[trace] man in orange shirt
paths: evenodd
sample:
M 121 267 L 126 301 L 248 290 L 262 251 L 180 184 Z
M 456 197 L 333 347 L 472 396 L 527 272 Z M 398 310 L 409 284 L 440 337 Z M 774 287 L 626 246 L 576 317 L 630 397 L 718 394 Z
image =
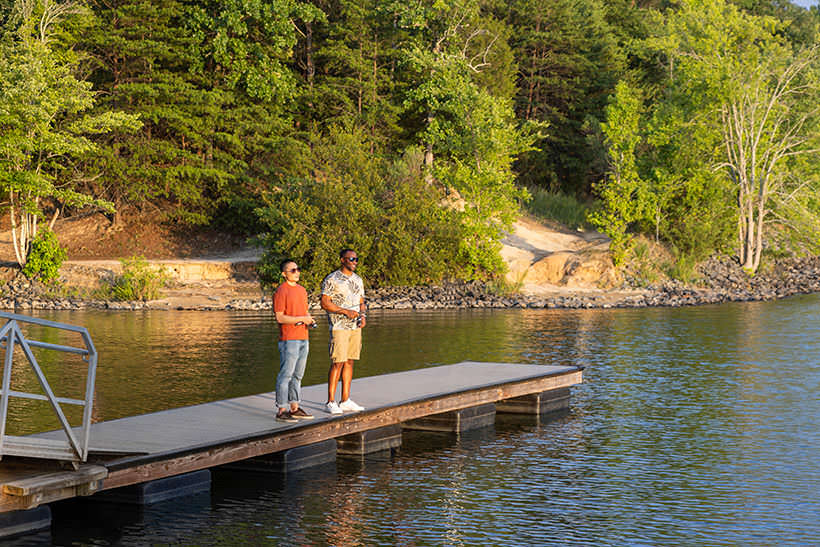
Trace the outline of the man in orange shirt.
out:
M 275 291 L 273 299 L 273 307 L 276 319 L 279 325 L 280 335 L 278 345 L 280 357 L 280 367 L 276 382 L 276 402 L 278 410 L 276 417 L 277 421 L 294 422 L 300 419 L 310 419 L 314 418 L 300 407 L 300 389 L 309 351 L 308 326 L 316 323 L 308 311 L 308 299 L 306 289 L 298 284 L 301 270 L 293 260 L 285 260 L 280 263 L 281 273 L 285 280 Z

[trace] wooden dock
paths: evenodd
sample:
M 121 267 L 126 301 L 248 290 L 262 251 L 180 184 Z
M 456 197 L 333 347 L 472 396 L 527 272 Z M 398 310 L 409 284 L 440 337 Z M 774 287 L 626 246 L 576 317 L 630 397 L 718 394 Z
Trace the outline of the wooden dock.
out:
M 89 458 L 77 471 L 60 469 L 54 462 L 5 458 L 0 463 L 0 512 L 29 509 L 55 501 L 174 476 L 266 455 L 425 417 L 555 390 L 566 389 L 583 381 L 580 367 L 468 362 L 355 379 L 352 388 L 352 397 L 367 409 L 363 412 L 331 415 L 324 410 L 327 388 L 325 384 L 302 388 L 302 406 L 316 419 L 290 423 L 276 422 L 274 393 L 265 393 L 97 423 L 91 427 Z M 58 438 L 63 432 L 51 432 L 31 436 L 37 438 Z

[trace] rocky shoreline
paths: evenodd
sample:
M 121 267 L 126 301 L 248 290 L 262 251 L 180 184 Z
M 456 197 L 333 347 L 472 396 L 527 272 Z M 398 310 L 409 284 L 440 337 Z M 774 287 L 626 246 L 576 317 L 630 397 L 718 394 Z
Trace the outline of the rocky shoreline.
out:
M 772 300 L 798 294 L 820 292 L 820 257 L 780 260 L 771 271 L 748 277 L 733 258 L 717 256 L 701 266 L 699 286 L 694 287 L 675 281 L 642 287 L 633 286 L 628 280 L 623 286 L 610 290 L 584 290 L 543 295 L 499 294 L 486 284 L 479 282 L 447 283 L 435 286 L 378 288 L 368 290 L 368 309 L 395 309 L 540 308 L 573 309 L 667 307 L 688 306 L 738 301 Z M 271 298 L 235 299 L 219 304 L 176 305 L 164 300 L 125 302 L 105 300 L 92 300 L 75 297 L 55 296 L 50 288 L 18 275 L 6 283 L 0 294 L 0 309 L 17 311 L 38 310 L 76 310 L 87 309 L 132 310 L 186 309 L 197 310 L 270 310 Z M 317 294 L 311 297 L 311 309 L 318 309 Z

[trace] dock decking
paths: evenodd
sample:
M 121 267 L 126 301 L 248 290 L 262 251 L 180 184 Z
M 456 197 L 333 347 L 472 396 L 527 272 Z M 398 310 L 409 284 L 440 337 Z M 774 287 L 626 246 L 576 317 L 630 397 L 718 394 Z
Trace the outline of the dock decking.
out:
M 324 384 L 302 388 L 302 406 L 316 419 L 290 423 L 275 422 L 275 393 L 264 393 L 98 423 L 91 426 L 89 463 L 81 464 L 79 471 L 61 471 L 50 462 L 16 462 L 9 458 L 0 462 L 0 512 L 32 508 L 52 501 L 145 482 L 226 464 L 437 414 L 568 387 L 581 383 L 583 374 L 579 367 L 493 363 L 464 362 L 455 364 L 355 379 L 352 388 L 352 397 L 367 409 L 363 412 L 331 415 L 324 410 L 327 388 Z M 58 438 L 63 432 L 50 432 L 31 436 L 38 438 Z

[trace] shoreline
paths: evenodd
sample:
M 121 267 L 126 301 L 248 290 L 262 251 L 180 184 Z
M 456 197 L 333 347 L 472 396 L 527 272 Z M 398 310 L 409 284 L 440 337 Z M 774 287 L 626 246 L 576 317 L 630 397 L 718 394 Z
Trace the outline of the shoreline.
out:
M 646 287 L 622 286 L 611 290 L 593 289 L 564 290 L 549 295 L 498 294 L 482 282 L 455 282 L 428 286 L 375 288 L 367 291 L 368 309 L 413 309 L 418 310 L 441 309 L 591 309 L 669 307 L 690 306 L 748 301 L 768 301 L 796 295 L 820 292 L 820 257 L 781 260 L 769 271 L 749 278 L 734 260 L 726 257 L 709 258 L 700 269 L 702 286 L 689 286 L 676 280 Z M 260 311 L 272 309 L 270 296 L 255 298 L 236 298 L 223 303 L 203 303 L 201 298 L 185 303 L 166 298 L 150 301 L 131 301 L 127 302 L 51 296 L 44 292 L 48 288 L 18 277 L 6 283 L 0 302 L 0 309 L 7 311 L 52 310 L 132 310 Z M 318 310 L 318 295 L 310 295 L 310 310 Z

